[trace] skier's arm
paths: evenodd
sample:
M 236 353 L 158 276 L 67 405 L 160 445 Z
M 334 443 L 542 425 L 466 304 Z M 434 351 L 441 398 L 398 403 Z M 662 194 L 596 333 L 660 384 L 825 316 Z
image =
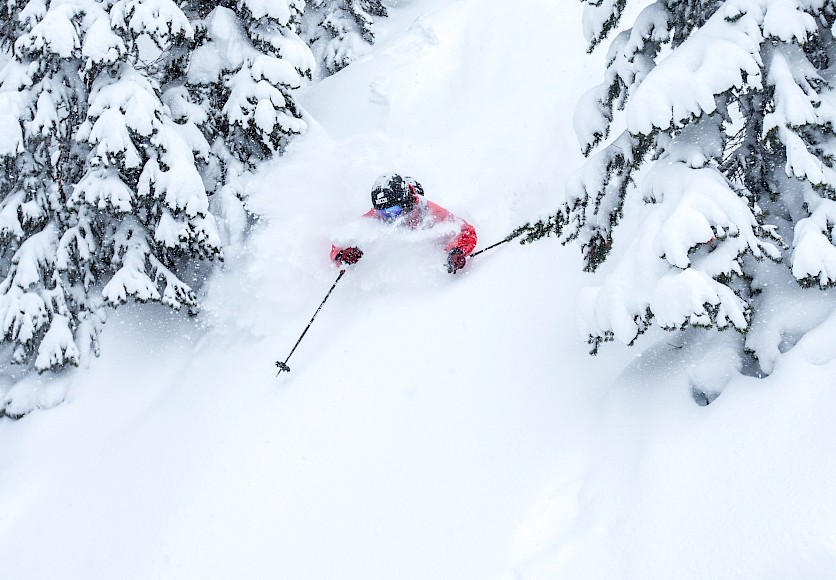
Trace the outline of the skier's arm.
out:
M 450 242 L 446 248 L 448 252 L 456 248 L 460 249 L 465 256 L 471 255 L 477 243 L 477 237 L 475 228 L 470 224 L 462 220 L 462 226 L 461 233 Z
M 427 205 L 434 218 L 437 222 L 446 221 L 452 221 L 459 224 L 460 228 L 460 233 L 453 237 L 445 247 L 445 252 L 449 252 L 457 248 L 466 256 L 472 253 L 477 243 L 477 236 L 475 228 L 470 224 L 432 201 L 427 201 Z

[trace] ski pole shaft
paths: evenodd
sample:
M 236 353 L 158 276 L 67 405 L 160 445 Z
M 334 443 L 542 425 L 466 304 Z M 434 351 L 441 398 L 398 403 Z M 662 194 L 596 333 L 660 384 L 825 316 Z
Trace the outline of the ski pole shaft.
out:
M 516 231 L 504 239 L 482 249 L 472 253 L 467 257 L 471 258 L 474 257 L 493 248 L 510 241 L 522 234 L 522 232 L 517 233 Z
M 331 294 L 345 273 L 345 269 L 342 269 L 333 284 L 325 296 L 306 327 L 283 363 L 277 360 L 276 365 L 279 369 L 277 376 L 283 371 L 291 372 L 287 363 L 294 352 L 313 323 L 316 317 Z

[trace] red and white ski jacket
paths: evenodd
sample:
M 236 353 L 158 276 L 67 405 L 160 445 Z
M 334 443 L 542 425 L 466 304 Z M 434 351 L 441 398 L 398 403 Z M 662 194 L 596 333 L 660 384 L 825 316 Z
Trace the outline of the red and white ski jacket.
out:
M 413 193 L 415 201 L 413 208 L 401 218 L 397 220 L 398 227 L 407 227 L 411 229 L 428 229 L 441 222 L 453 222 L 459 224 L 460 228 L 459 233 L 452 236 L 444 247 L 445 252 L 449 252 L 456 248 L 460 249 L 465 256 L 471 255 L 477 243 L 477 236 L 475 228 L 470 224 L 434 202 L 427 200 L 422 196 Z M 344 248 L 332 245 L 331 260 L 336 260 L 338 255 Z M 372 208 L 362 216 L 366 218 L 382 220 Z

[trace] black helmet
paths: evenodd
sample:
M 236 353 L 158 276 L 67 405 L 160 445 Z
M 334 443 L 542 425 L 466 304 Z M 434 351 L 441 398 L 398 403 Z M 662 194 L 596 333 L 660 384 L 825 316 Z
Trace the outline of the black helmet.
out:
M 371 196 L 374 209 L 379 210 L 388 208 L 399 205 L 406 211 L 410 210 L 414 204 L 414 194 L 407 181 L 401 176 L 397 174 L 383 174 L 375 182 L 371 192 Z
M 422 185 L 418 181 L 413 178 L 408 176 L 404 176 L 403 179 L 410 185 L 413 190 L 413 192 L 419 195 L 424 196 L 424 191 Z

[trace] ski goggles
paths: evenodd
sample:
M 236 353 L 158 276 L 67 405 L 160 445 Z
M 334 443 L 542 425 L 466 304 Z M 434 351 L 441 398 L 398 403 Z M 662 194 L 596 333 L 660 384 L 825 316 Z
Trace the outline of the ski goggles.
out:
M 395 205 L 390 207 L 382 209 L 375 210 L 375 213 L 380 217 L 388 220 L 395 219 L 403 213 L 403 207 L 400 205 Z

